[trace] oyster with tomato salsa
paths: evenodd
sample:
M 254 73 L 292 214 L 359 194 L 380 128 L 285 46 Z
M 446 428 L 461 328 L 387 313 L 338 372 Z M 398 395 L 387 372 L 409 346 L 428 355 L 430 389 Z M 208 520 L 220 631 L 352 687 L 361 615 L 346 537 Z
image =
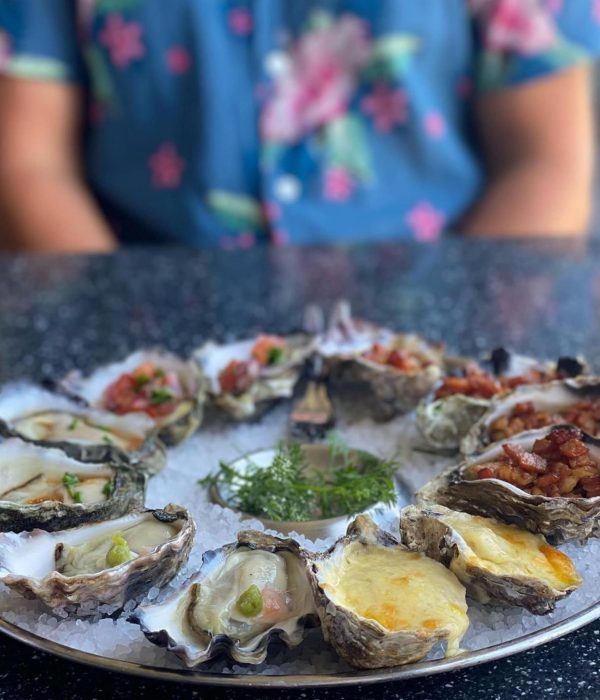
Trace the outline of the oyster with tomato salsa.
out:
M 497 348 L 491 353 L 489 358 L 481 364 L 473 360 L 458 358 L 448 358 L 447 367 L 453 371 L 445 376 L 430 399 L 423 400 L 417 408 L 416 423 L 427 445 L 432 450 L 453 451 L 458 449 L 462 440 L 473 426 L 487 411 L 493 398 L 500 396 L 522 385 L 539 384 L 580 375 L 586 371 L 585 363 L 575 358 L 562 357 L 555 363 L 542 361 L 509 352 L 502 348 Z
M 447 641 L 447 657 L 460 653 L 459 644 L 469 625 L 464 587 L 452 572 L 438 562 L 421 553 L 410 551 L 389 534 L 378 528 L 368 516 L 360 515 L 349 525 L 346 535 L 323 554 L 308 555 L 310 577 L 324 636 L 342 658 L 357 668 L 378 668 L 414 662 L 424 658 L 437 642 Z
M 38 598 L 50 607 L 77 606 L 92 601 L 102 604 L 123 605 L 128 600 L 142 594 L 153 586 L 160 587 L 172 579 L 188 559 L 195 535 L 195 525 L 190 515 L 184 508 L 171 504 L 162 509 L 134 511 L 116 519 L 55 532 L 38 531 L 0 535 L 0 581 L 28 598 Z
M 17 438 L 12 438 L 0 443 L 0 531 L 15 531 L 30 530 L 38 527 L 50 531 L 77 526 L 87 522 L 93 522 L 117 517 L 143 504 L 146 481 L 144 472 L 125 468 L 120 468 L 110 463 L 100 464 L 83 463 L 69 457 L 61 450 L 43 448 L 23 441 Z
M 443 346 L 432 344 L 415 334 L 399 334 L 366 321 L 351 318 L 349 305 L 342 303 L 335 308 L 328 331 L 317 339 L 317 351 L 323 358 L 330 375 L 332 390 L 354 387 L 371 404 L 374 417 L 379 420 L 388 420 L 398 414 L 412 410 L 422 398 L 430 392 L 442 376 L 444 357 Z
M 118 415 L 143 414 L 149 417 L 156 427 L 158 437 L 168 446 L 176 445 L 198 429 L 202 420 L 205 394 L 203 377 L 194 362 L 183 360 L 173 354 L 160 350 L 147 350 L 134 353 L 121 362 L 102 367 L 86 377 L 78 370 L 70 372 L 57 386 L 60 391 L 83 402 L 93 408 L 111 412 Z
M 576 540 L 584 541 L 591 537 L 600 537 L 600 442 L 571 425 L 566 425 L 520 433 L 509 440 L 495 443 L 477 455 L 456 466 L 450 467 L 434 478 L 417 493 L 417 504 L 425 506 L 439 504 L 459 511 L 495 518 L 545 536 L 554 543 Z
M 582 581 L 569 557 L 548 544 L 543 536 L 530 533 L 492 519 L 455 511 L 437 505 L 426 508 L 406 507 L 401 511 L 400 530 L 402 542 L 412 550 L 421 552 L 447 566 L 465 586 L 472 597 L 483 603 L 498 603 L 523 607 L 535 614 L 546 614 L 554 610 L 557 601 L 563 599 L 581 585 Z
M 191 668 L 224 653 L 239 663 L 258 664 L 265 660 L 271 642 L 280 638 L 289 648 L 301 644 L 306 627 L 318 624 L 303 551 L 294 540 L 277 538 L 258 531 L 239 532 L 237 542 L 204 554 L 202 569 L 188 581 L 182 590 L 170 598 L 157 604 L 140 606 L 130 620 L 138 623 L 150 641 L 173 652 Z
M 237 420 L 244 420 L 259 416 L 271 407 L 277 400 L 291 397 L 295 386 L 300 376 L 302 366 L 313 350 L 313 342 L 309 336 L 301 334 L 287 337 L 263 334 L 255 338 L 220 345 L 211 340 L 195 351 L 194 356 L 206 379 L 208 395 L 213 404 Z
M 119 465 L 139 468 L 149 474 L 155 474 L 163 468 L 166 462 L 166 449 L 157 437 L 154 421 L 144 414 L 138 413 L 119 416 L 109 412 L 91 409 L 65 397 L 51 393 L 33 385 L 19 383 L 4 387 L 0 393 L 0 434 L 4 437 L 17 437 L 40 446 L 59 448 L 78 461 L 96 463 L 109 462 Z
M 472 427 L 461 443 L 461 451 L 467 455 L 476 452 L 497 441 L 508 440 L 520 432 L 563 424 L 570 424 L 595 437 L 600 437 L 600 377 L 584 376 L 573 379 L 558 380 L 539 385 L 521 385 L 508 394 L 499 396 L 492 401 L 487 411 Z

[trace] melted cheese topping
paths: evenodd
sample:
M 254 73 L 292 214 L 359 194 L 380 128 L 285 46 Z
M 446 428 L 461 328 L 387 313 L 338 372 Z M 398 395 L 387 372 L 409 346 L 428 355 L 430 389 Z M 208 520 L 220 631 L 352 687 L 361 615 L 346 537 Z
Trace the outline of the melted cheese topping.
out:
M 373 620 L 390 632 L 402 631 L 416 633 L 443 631 L 448 637 L 448 656 L 460 652 L 459 644 L 469 625 L 464 588 L 455 575 L 439 563 L 420 553 L 412 553 L 401 549 L 354 542 L 344 548 L 341 554 L 328 562 L 323 572 L 325 580 L 321 585 L 335 605 L 350 609 L 361 617 Z
M 547 544 L 543 537 L 520 530 L 514 526 L 503 524 L 488 518 L 460 513 L 456 513 L 440 518 L 463 538 L 471 551 L 467 556 L 472 556 L 478 565 L 498 575 L 530 576 L 542 580 L 554 589 L 562 590 L 581 583 L 581 579 L 568 556 Z

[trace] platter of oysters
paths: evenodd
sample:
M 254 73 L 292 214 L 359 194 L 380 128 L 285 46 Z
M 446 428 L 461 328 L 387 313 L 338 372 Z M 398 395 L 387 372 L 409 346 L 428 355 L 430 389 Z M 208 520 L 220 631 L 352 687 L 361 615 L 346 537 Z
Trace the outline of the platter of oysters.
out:
M 582 358 L 529 358 L 499 347 L 478 358 L 457 357 L 441 343 L 353 318 L 347 305 L 339 304 L 326 328 L 284 336 L 269 332 L 224 343 L 208 340 L 184 358 L 162 349 L 143 349 L 85 373 L 75 369 L 40 386 L 24 380 L 0 387 L 0 630 L 40 649 L 108 669 L 202 684 L 278 686 L 341 685 L 431 674 L 496 659 L 551 640 L 600 617 L 600 597 L 595 586 L 600 560 L 600 379 Z M 312 429 L 299 434 L 293 419 L 302 405 L 302 427 L 321 419 L 305 399 L 316 383 L 328 403 L 328 424 L 336 427 L 324 437 Z

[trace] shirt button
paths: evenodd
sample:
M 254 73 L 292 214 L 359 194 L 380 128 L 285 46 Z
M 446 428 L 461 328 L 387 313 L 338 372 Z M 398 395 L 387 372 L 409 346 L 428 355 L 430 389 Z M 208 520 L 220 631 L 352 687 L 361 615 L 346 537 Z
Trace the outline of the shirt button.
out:
M 291 203 L 296 201 L 299 199 L 301 192 L 301 185 L 299 180 L 295 176 L 289 175 L 283 175 L 276 178 L 274 185 L 274 193 L 276 198 L 285 203 Z
M 264 61 L 264 71 L 272 78 L 277 78 L 282 77 L 290 72 L 291 62 L 287 54 L 282 51 L 272 51 L 265 56 Z

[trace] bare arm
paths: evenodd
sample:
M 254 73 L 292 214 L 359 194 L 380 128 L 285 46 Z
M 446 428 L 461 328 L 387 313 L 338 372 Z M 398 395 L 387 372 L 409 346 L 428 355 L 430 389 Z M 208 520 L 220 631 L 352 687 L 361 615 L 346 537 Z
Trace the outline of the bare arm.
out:
M 78 88 L 66 84 L 0 77 L 0 247 L 35 252 L 108 252 L 116 248 L 116 240 L 86 186 L 81 173 L 79 147 L 81 104 L 82 99 Z
M 486 165 L 488 182 L 483 195 L 458 225 L 459 230 L 472 235 L 514 237 L 532 235 L 552 236 L 577 235 L 585 232 L 590 217 L 595 147 L 589 71 L 586 66 L 579 66 L 535 82 L 483 96 L 475 107 L 480 144 Z

